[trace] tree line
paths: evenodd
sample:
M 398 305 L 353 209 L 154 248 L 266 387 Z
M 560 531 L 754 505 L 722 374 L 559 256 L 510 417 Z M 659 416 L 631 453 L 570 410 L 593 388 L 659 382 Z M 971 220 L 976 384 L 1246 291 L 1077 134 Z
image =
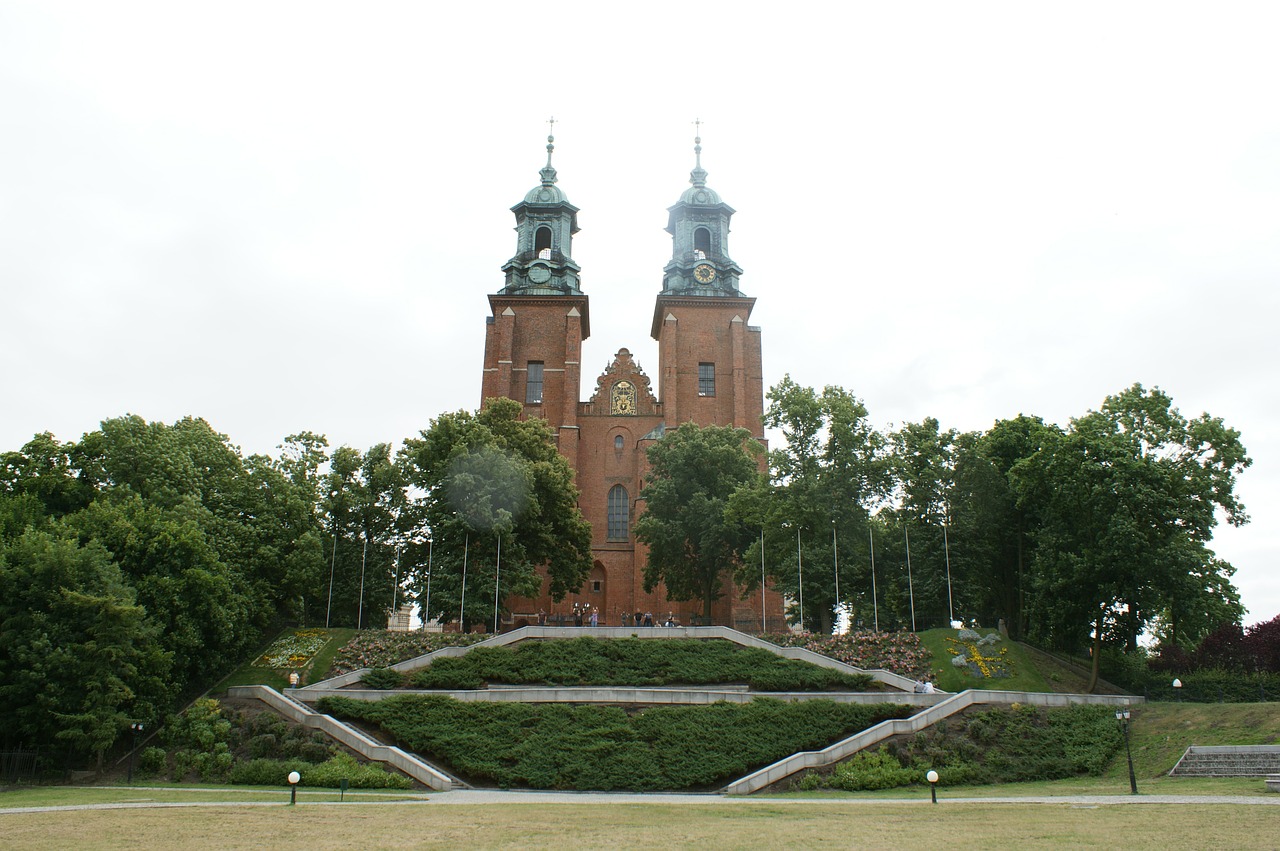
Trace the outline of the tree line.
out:
M 556 451 L 545 422 L 519 420 L 519 404 L 495 399 L 480 412 L 444 414 L 394 453 L 390 444 L 330 449 L 325 437 L 307 431 L 287 437 L 276 455 L 246 455 L 203 420 L 188 417 L 170 425 L 128 416 L 107 420 L 76 442 L 60 442 L 47 432 L 0 456 L 0 716 L 7 720 L 4 743 L 80 758 L 103 755 L 135 721 L 150 724 L 245 660 L 285 623 L 339 627 L 386 627 L 388 610 L 415 599 L 424 607 L 431 572 L 429 617 L 485 624 L 506 595 L 537 593 L 545 565 L 555 596 L 579 588 L 590 572 L 590 529 L 578 510 L 572 470 Z
M 1011 636 L 1063 651 L 1090 651 L 1096 664 L 1104 645 L 1132 649 L 1147 631 L 1166 643 L 1193 649 L 1210 631 L 1244 617 L 1231 567 L 1208 547 L 1217 522 L 1240 525 L 1249 519 L 1235 493 L 1236 477 L 1251 464 L 1237 432 L 1209 414 L 1185 418 L 1163 391 L 1133 385 L 1061 427 L 1030 415 L 999 421 L 986 431 L 961 433 L 930 418 L 883 432 L 872 425 L 865 404 L 842 387 L 806 388 L 787 378 L 769 390 L 765 425 L 785 438 L 768 456 L 768 473 L 759 475 L 750 459 L 757 446 L 745 430 L 681 426 L 651 450 L 652 470 L 644 492 L 648 511 L 636 524 L 637 537 L 650 546 L 646 580 L 708 602 L 724 593 L 730 575 L 747 594 L 757 590 L 763 575 L 790 599 L 789 619 L 814 632 L 830 633 L 842 611 L 857 627 L 925 629 L 958 620 L 991 627 L 1003 620 Z M 712 463 L 727 447 L 737 448 L 734 464 Z
M 574 476 L 543 420 L 521 420 L 519 403 L 495 398 L 478 411 L 445 413 L 399 447 L 330 448 L 326 437 L 306 431 L 285 438 L 275 455 L 246 454 L 200 418 L 157 424 L 132 415 L 108 420 L 73 443 L 38 434 L 21 449 L 0 454 L 0 710 L 7 742 L 100 758 L 134 721 L 150 722 L 242 661 L 282 624 L 377 628 L 400 602 L 414 602 L 432 618 L 469 628 L 500 618 L 506 598 L 548 592 L 557 600 L 580 588 L 589 576 L 591 531 L 578 508 Z M 924 629 L 957 618 L 990 626 L 1003 618 L 1013 636 L 1072 651 L 1102 641 L 1130 647 L 1144 630 L 1189 649 L 1215 628 L 1243 617 L 1230 567 L 1207 547 L 1216 522 L 1245 523 L 1233 483 L 1250 462 L 1236 432 L 1214 417 L 1183 418 L 1164 393 L 1135 385 L 1062 427 L 1029 416 L 998 422 L 983 433 L 959 433 L 930 418 L 885 432 L 872 426 L 865 404 L 840 387 L 804 388 L 786 378 L 769 391 L 765 425 L 785 438 L 761 463 L 746 431 L 681 425 L 653 447 L 635 535 L 648 549 L 645 585 L 665 584 L 672 599 L 714 601 L 732 575 L 747 594 L 765 578 L 793 601 L 790 618 L 813 632 L 831 633 L 840 611 L 864 627 Z

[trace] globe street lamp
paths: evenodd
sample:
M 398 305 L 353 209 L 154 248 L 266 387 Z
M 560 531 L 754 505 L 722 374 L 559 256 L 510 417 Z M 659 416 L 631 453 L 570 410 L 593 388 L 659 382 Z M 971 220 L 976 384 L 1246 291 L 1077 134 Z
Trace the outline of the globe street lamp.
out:
M 1116 718 L 1119 723 L 1123 733 L 1125 741 L 1128 764 L 1129 777 L 1131 789 L 1131 794 L 1137 795 L 1138 793 L 1133 765 L 1131 752 L 1129 724 L 1130 720 L 1130 711 L 1127 705 L 1122 709 L 1118 709 L 1115 713 Z
M 936 792 L 936 786 L 939 780 L 939 776 L 936 770 L 929 770 L 926 775 L 926 778 L 930 784 L 931 796 L 932 803 L 936 805 L 937 801 Z
M 130 724 L 131 736 L 131 742 L 128 767 L 127 772 L 127 783 L 132 784 L 132 777 L 137 735 L 144 730 L 144 725 L 140 722 L 134 722 Z
M 287 778 L 291 788 L 291 797 L 290 804 L 291 806 L 296 805 L 296 788 L 301 779 L 300 774 L 296 771 L 291 771 Z
M 1175 678 L 1172 682 L 1172 686 L 1175 692 L 1177 702 L 1181 702 L 1181 695 L 1182 683 L 1179 678 Z

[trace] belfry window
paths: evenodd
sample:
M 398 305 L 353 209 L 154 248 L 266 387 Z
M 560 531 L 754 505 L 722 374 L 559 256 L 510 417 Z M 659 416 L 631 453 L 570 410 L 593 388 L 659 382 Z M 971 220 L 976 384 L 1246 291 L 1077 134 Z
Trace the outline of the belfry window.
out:
M 551 255 L 552 239 L 552 232 L 550 228 L 544 226 L 537 229 L 535 233 L 535 244 L 534 248 L 537 255 L 540 259 L 550 259 Z
M 708 229 L 703 227 L 698 227 L 694 232 L 694 247 L 695 255 L 704 260 L 711 250 L 710 233 Z
M 699 363 L 698 370 L 698 396 L 715 396 L 715 367 L 714 363 Z
M 607 538 L 611 541 L 624 541 L 628 539 L 629 531 L 629 496 L 626 488 L 621 485 L 614 485 L 609 491 L 607 499 Z
M 528 364 L 526 390 L 526 404 L 541 404 L 543 400 L 543 362 L 530 361 Z

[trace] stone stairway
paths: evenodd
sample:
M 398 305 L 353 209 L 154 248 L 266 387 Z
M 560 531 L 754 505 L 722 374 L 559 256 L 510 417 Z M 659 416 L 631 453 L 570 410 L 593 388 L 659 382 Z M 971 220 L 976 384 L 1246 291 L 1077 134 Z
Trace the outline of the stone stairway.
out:
M 1170 776 L 1232 776 L 1261 777 L 1280 773 L 1280 745 L 1257 745 L 1253 746 L 1190 746 L 1170 772 Z

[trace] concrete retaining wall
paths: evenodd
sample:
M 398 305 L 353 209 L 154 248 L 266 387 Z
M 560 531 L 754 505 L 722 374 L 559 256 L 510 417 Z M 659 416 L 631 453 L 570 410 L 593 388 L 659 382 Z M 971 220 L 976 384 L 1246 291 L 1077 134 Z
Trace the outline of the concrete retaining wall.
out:
M 717 702 L 744 703 L 763 697 L 789 701 L 820 700 L 861 704 L 894 703 L 926 708 L 952 697 L 944 693 L 922 694 L 891 692 L 815 692 L 793 693 L 752 692 L 744 689 L 580 687 L 505 687 L 475 690 L 385 690 L 363 689 L 296 689 L 296 699 L 310 703 L 329 696 L 349 697 L 358 700 L 376 701 L 403 694 L 439 695 L 466 702 L 581 703 L 637 705 L 703 705 Z
M 297 723 L 319 730 L 367 759 L 384 763 L 393 767 L 433 789 L 446 792 L 453 786 L 450 778 L 416 756 L 400 749 L 379 743 L 357 730 L 327 715 L 318 713 L 303 703 L 266 686 L 233 686 L 227 690 L 230 697 L 259 699 L 285 717 Z

